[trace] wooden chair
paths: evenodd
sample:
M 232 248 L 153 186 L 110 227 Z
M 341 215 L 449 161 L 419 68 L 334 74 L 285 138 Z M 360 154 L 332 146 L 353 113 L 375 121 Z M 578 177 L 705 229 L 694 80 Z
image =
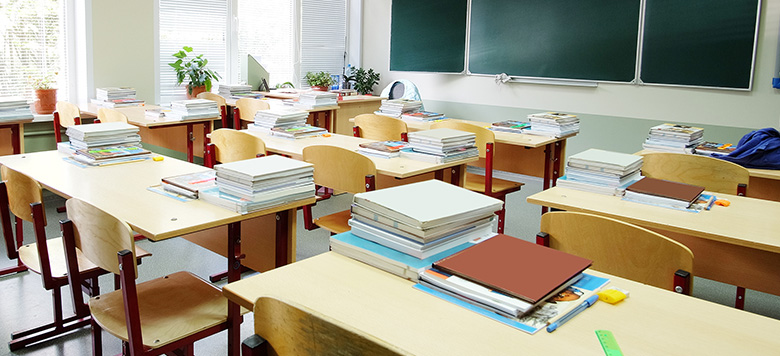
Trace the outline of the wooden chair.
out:
M 541 217 L 541 233 L 537 235 L 537 243 L 559 250 L 593 260 L 592 269 L 684 294 L 691 294 L 693 266 L 693 254 L 686 246 L 653 231 L 614 219 L 591 214 L 572 212 L 548 212 Z
M 331 317 L 309 309 L 304 306 L 285 302 L 269 297 L 260 297 L 254 305 L 255 334 L 242 343 L 242 355 L 247 356 L 255 356 L 272 354 L 281 356 L 314 355 L 373 355 L 378 356 L 403 355 L 410 354 L 374 336 L 368 335 L 357 329 Z
M 98 111 L 96 123 L 97 122 L 105 123 L 110 122 L 120 122 L 127 123 L 128 119 L 126 115 L 118 110 L 107 108 L 100 108 Z
M 88 303 L 88 311 L 92 316 L 93 355 L 102 355 L 102 329 L 123 341 L 123 348 L 128 355 L 193 354 L 193 342 L 229 328 L 228 313 L 228 302 L 218 288 L 188 272 L 180 272 L 136 285 L 137 271 L 133 234 L 128 224 L 76 197 L 66 201 L 69 220 L 61 221 L 70 282 L 73 286 L 80 284 L 80 274 L 72 273 L 77 267 L 75 262 L 79 251 L 86 258 L 102 268 L 119 276 L 122 289 L 91 298 Z M 74 304 L 83 314 L 87 309 L 80 290 L 72 288 Z
M 53 120 L 55 139 L 57 143 L 62 142 L 60 128 L 66 128 L 73 125 L 81 125 L 80 109 L 75 105 L 64 101 L 58 101 L 56 104 L 56 110 L 53 114 Z
M 353 193 L 371 191 L 375 189 L 376 168 L 372 160 L 356 152 L 339 147 L 322 145 L 316 145 L 303 148 L 303 160 L 314 165 L 314 180 L 317 185 L 337 190 Z M 345 232 L 351 229 L 347 222 L 351 216 L 350 210 L 339 212 L 312 220 L 312 206 L 308 205 L 303 208 L 305 227 L 310 230 L 320 227 L 334 234 Z
M 745 168 L 734 163 L 707 156 L 677 153 L 653 152 L 642 154 L 643 158 L 642 173 L 645 176 L 660 179 L 673 181 L 705 187 L 707 191 L 745 196 L 749 179 L 749 171 Z
M 238 130 L 246 127 L 246 125 L 242 125 L 242 122 L 253 123 L 255 115 L 258 110 L 268 110 L 270 106 L 267 101 L 251 98 L 242 98 L 237 100 L 236 101 L 233 117 L 234 117 L 234 128 Z
M 408 130 L 406 122 L 399 119 L 373 114 L 362 114 L 355 117 L 354 122 L 353 133 L 355 137 L 362 137 L 368 139 L 380 141 L 408 141 L 407 134 Z
M 232 129 L 218 129 L 211 133 L 211 141 L 206 147 L 206 151 L 204 161 L 206 166 L 212 168 L 217 162 L 226 163 L 258 157 L 266 155 L 265 143 L 260 138 L 251 134 Z
M 228 128 L 227 123 L 228 125 L 227 108 L 226 99 L 220 95 L 214 93 L 208 92 L 198 93 L 197 98 L 202 99 L 212 100 L 217 102 L 220 109 L 222 128 Z
M 506 195 L 515 191 L 519 191 L 524 184 L 501 179 L 493 177 L 493 163 L 495 140 L 495 136 L 493 132 L 483 127 L 467 123 L 448 120 L 435 123 L 431 125 L 431 129 L 440 128 L 449 128 L 474 133 L 476 136 L 476 146 L 478 147 L 480 158 L 484 159 L 485 169 L 485 176 L 467 172 L 464 184 L 464 188 L 490 196 L 494 197 L 506 202 Z M 505 204 L 497 214 L 499 218 L 497 233 L 504 233 L 505 217 Z
M 19 265 L 41 275 L 44 289 L 51 291 L 52 295 L 54 322 L 26 330 L 13 333 L 9 345 L 11 350 L 18 350 L 31 344 L 58 336 L 88 325 L 89 321 L 89 314 L 76 312 L 73 316 L 63 317 L 61 288 L 68 284 L 68 278 L 62 238 L 47 239 L 45 230 L 46 222 L 45 210 L 42 201 L 42 188 L 38 182 L 23 174 L 2 165 L 0 172 L 5 181 L 0 184 L 0 208 L 5 241 L 10 257 L 18 257 Z M 97 276 L 106 273 L 80 255 L 78 255 L 78 272 L 81 276 L 83 286 L 89 294 L 99 294 Z M 23 245 L 23 220 L 32 223 L 36 242 Z M 15 218 L 16 230 L 16 244 L 12 235 L 11 223 L 12 213 Z M 137 255 L 141 258 L 151 254 L 138 248 Z

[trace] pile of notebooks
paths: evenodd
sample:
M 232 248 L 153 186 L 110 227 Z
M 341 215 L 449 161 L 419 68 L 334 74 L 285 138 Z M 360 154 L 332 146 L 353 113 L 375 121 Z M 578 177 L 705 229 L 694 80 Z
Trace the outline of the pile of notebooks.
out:
M 386 158 L 392 158 L 399 157 L 402 149 L 407 147 L 409 143 L 402 141 L 376 141 L 378 142 L 361 143 L 357 152 L 368 156 Z
M 529 122 L 524 122 L 513 120 L 504 120 L 506 121 L 497 122 L 493 123 L 489 129 L 493 131 L 515 133 L 523 133 L 532 126 Z
M 276 136 L 294 139 L 317 136 L 328 132 L 323 128 L 305 124 L 304 125 L 292 126 L 288 127 L 274 128 L 270 130 L 272 136 Z
M 96 98 L 91 102 L 94 104 L 99 106 L 111 108 L 135 106 L 143 106 L 145 101 L 136 99 L 136 91 L 134 88 L 124 87 L 105 87 L 105 88 L 96 88 Z
M 354 194 L 352 207 L 351 232 L 331 236 L 331 250 L 408 279 L 417 280 L 419 273 L 437 260 L 472 245 L 474 240 L 479 241 L 494 235 L 493 230 L 494 212 L 501 209 L 502 201 L 436 180 L 430 180 L 370 192 Z
M 640 171 L 643 162 L 642 156 L 595 149 L 589 149 L 580 153 L 570 156 L 567 163 L 565 175 L 557 180 L 557 185 L 561 187 L 604 194 L 621 196 L 626 187 L 642 178 Z
M 446 128 L 437 129 L 413 132 L 408 133 L 409 147 L 401 151 L 401 157 L 439 164 L 479 156 L 479 150 L 475 145 L 476 135 L 472 133 L 463 131 Z
M 375 111 L 375 114 L 380 115 L 387 116 L 395 118 L 399 118 L 405 113 L 410 113 L 418 111 L 422 107 L 422 102 L 420 101 L 408 99 L 393 99 L 391 100 L 383 100 L 380 107 L 378 111 Z
M 199 195 L 199 191 L 209 189 L 215 187 L 216 183 L 216 172 L 213 168 L 206 171 L 161 178 L 161 185 L 164 191 L 184 196 L 191 199 L 197 199 Z
M 700 155 L 711 156 L 715 157 L 720 156 L 727 155 L 736 150 L 737 146 L 726 142 L 726 144 L 707 141 L 704 141 L 698 145 L 694 148 L 693 153 Z
M 149 159 L 152 153 L 141 147 L 141 139 L 138 133 L 139 129 L 135 126 L 121 122 L 104 123 L 76 125 L 68 126 L 66 133 L 70 141 L 58 143 L 58 151 L 70 154 L 72 159 L 81 163 L 95 166 Z
M 418 111 L 414 112 L 409 112 L 401 114 L 401 119 L 407 122 L 415 123 L 424 122 L 428 122 L 442 119 L 445 117 L 444 114 L 427 111 Z
M 684 210 L 698 211 L 709 208 L 716 197 L 708 194 L 703 194 L 704 187 L 697 186 L 647 177 L 627 186 L 623 200 L 677 209 Z
M 313 178 L 313 165 L 278 155 L 271 155 L 262 157 L 216 165 L 216 186 L 208 189 L 200 190 L 198 194 L 199 199 L 224 208 L 243 214 L 289 203 L 298 200 L 314 197 L 315 189 Z
M 309 113 L 303 110 L 286 108 L 273 108 L 268 110 L 258 110 L 255 115 L 254 119 L 254 123 L 248 126 L 249 129 L 267 132 L 275 128 L 286 128 L 305 125 Z
M 33 117 L 30 106 L 25 99 L 17 97 L 0 97 L 0 122 L 5 121 L 19 120 L 32 119 Z
M 684 125 L 666 123 L 655 126 L 650 129 L 648 137 L 643 144 L 643 148 L 659 151 L 677 153 L 692 153 L 694 148 L 703 142 L 703 128 L 695 127 Z
M 224 97 L 231 97 L 237 94 L 249 93 L 252 89 L 251 85 L 241 84 L 219 84 L 218 90 L 218 94 Z
M 190 99 L 171 102 L 171 112 L 165 114 L 165 118 L 172 120 L 186 120 L 206 118 L 216 118 L 221 115 L 217 102 L 205 99 Z
M 571 135 L 579 132 L 579 120 L 576 115 L 553 112 L 546 112 L 527 115 L 531 125 L 530 129 L 525 129 L 524 133 L 536 135 L 556 137 L 562 137 Z
M 310 109 L 326 106 L 332 106 L 337 105 L 338 94 L 329 92 L 319 91 L 308 91 L 300 94 L 299 98 L 297 103 L 299 108 Z

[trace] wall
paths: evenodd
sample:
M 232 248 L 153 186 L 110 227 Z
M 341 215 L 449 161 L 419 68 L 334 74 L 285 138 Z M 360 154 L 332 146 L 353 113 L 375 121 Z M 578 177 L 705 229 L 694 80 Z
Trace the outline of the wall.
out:
M 771 79 L 774 73 L 780 14 L 780 0 L 763 0 L 762 6 L 757 57 L 752 92 L 600 83 L 597 88 L 590 88 L 514 83 L 497 85 L 492 77 L 444 74 L 389 71 L 391 0 L 373 0 L 364 2 L 363 23 L 368 25 L 363 27 L 363 66 L 373 68 L 381 73 L 381 81 L 376 90 L 378 92 L 395 79 L 409 79 L 417 85 L 427 109 L 441 111 L 449 116 L 482 121 L 493 121 L 523 118 L 530 112 L 545 111 L 560 111 L 578 114 L 582 120 L 582 131 L 569 147 L 569 154 L 588 147 L 599 147 L 629 152 L 639 147 L 650 125 L 661 122 L 689 123 L 704 127 L 706 139 L 736 142 L 745 132 L 764 127 L 780 127 L 780 92 L 771 88 Z M 608 143 L 618 132 L 632 136 L 617 145 Z

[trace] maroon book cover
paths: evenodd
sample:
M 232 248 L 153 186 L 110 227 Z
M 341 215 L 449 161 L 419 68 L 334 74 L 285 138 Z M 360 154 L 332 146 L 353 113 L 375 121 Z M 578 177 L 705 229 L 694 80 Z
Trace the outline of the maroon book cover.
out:
M 647 177 L 646 177 L 625 188 L 628 191 L 678 200 L 679 200 L 691 203 L 697 199 L 700 194 L 704 191 L 704 187 L 697 186 L 676 182 L 669 181 Z

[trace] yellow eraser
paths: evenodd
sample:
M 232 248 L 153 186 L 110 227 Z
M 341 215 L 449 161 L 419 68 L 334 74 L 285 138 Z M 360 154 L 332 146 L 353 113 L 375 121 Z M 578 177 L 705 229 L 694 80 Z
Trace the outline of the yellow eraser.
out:
M 328 134 L 322 134 L 323 137 L 329 137 L 332 135 Z
M 614 304 L 619 302 L 628 297 L 628 292 L 624 290 L 615 287 L 611 287 L 613 288 L 606 289 L 599 292 L 596 294 L 599 296 L 599 300 L 603 301 L 610 304 Z
M 153 161 L 163 161 L 164 159 L 164 157 L 160 156 L 155 156 L 154 158 L 153 156 Z

